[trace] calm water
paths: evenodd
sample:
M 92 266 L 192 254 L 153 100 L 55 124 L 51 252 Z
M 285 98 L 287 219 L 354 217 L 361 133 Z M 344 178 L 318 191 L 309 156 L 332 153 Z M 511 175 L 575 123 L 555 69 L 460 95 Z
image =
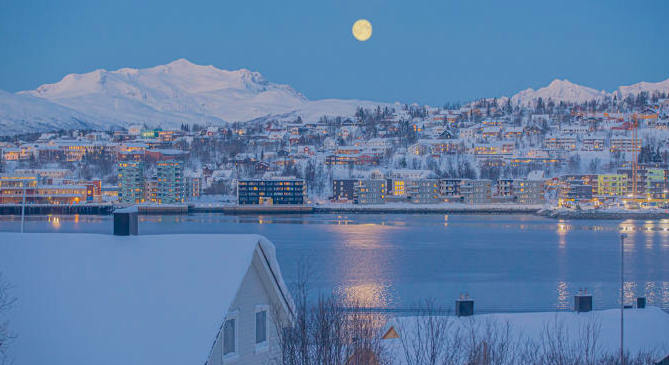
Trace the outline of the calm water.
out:
M 331 215 L 227 216 L 217 214 L 199 214 L 187 216 L 140 216 L 140 234 L 203 233 L 256 233 L 264 235 L 276 244 L 283 275 L 289 283 L 295 280 L 299 262 L 310 262 L 312 287 L 321 292 L 335 291 L 348 298 L 353 298 L 369 306 L 405 310 L 428 298 L 436 300 L 449 307 L 462 292 L 475 298 L 478 311 L 532 311 L 570 308 L 573 296 L 581 287 L 593 292 L 595 308 L 610 308 L 618 305 L 620 256 L 619 231 L 629 234 L 625 248 L 625 295 L 630 304 L 635 296 L 646 295 L 650 304 L 669 308 L 669 220 L 645 221 L 559 221 L 528 215 L 489 216 L 485 215 Z M 111 216 L 30 216 L 26 222 L 26 232 L 80 232 L 111 233 Z M 0 217 L 0 231 L 15 231 L 19 229 L 19 218 L 14 216 Z

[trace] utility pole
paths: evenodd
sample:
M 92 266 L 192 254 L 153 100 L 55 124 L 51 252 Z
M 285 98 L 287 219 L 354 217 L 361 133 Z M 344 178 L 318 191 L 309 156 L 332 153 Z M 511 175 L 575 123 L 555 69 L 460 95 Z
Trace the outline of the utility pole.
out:
M 25 210 L 26 196 L 26 191 L 25 182 L 22 182 L 21 185 L 23 189 L 22 207 L 21 214 L 21 228 L 20 232 L 23 233 L 24 233 Z
M 627 239 L 627 234 L 623 233 L 620 236 L 620 256 L 621 260 L 620 273 L 620 361 L 621 365 L 624 365 L 624 301 L 624 241 L 626 237 Z

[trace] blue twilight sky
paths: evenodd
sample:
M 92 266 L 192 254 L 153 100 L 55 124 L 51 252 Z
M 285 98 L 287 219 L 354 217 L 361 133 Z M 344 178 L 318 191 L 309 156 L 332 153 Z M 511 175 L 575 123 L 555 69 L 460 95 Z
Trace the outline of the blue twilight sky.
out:
M 551 1 L 453 0 L 242 0 L 191 1 L 175 0 L 148 1 L 132 0 L 97 1 L 85 0 L 0 0 L 0 89 L 18 91 L 57 81 L 69 73 L 81 73 L 100 68 L 149 67 L 181 58 L 226 69 L 246 68 L 261 72 L 269 81 L 289 84 L 310 98 L 356 98 L 380 101 L 422 102 L 439 105 L 447 101 L 462 101 L 477 97 L 507 95 L 528 87 L 540 87 L 558 77 L 599 89 L 611 90 L 621 84 L 669 79 L 669 0 L 555 0 Z M 373 23 L 374 33 L 368 42 L 358 42 L 351 36 L 351 26 L 357 18 L 367 18 Z

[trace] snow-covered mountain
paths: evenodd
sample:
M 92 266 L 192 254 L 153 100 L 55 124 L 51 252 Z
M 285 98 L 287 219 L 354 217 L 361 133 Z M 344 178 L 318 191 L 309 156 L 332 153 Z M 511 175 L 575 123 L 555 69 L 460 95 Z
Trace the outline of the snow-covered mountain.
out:
M 563 102 L 581 103 L 597 99 L 614 96 L 623 97 L 631 94 L 635 95 L 645 91 L 651 94 L 655 92 L 662 92 L 669 93 L 669 79 L 656 83 L 642 82 L 627 86 L 621 86 L 615 91 L 610 93 L 603 90 L 599 91 L 595 89 L 573 83 L 567 80 L 554 79 L 548 86 L 535 90 L 531 88 L 521 91 L 511 97 L 512 104 L 519 104 L 524 106 L 536 102 L 540 97 L 545 101 L 551 98 L 554 102 L 565 101 Z
M 603 98 L 608 94 L 604 91 L 600 91 L 587 87 L 575 84 L 567 80 L 554 79 L 548 86 L 536 90 L 529 88 L 518 93 L 511 97 L 512 104 L 528 105 L 528 103 L 533 102 L 540 98 L 544 100 L 552 99 L 554 101 L 562 101 L 579 103 L 595 99 Z
M 81 113 L 72 109 L 50 102 L 50 101 L 28 95 L 19 95 L 0 90 L 0 135 L 24 133 L 40 131 L 47 131 L 61 129 L 106 129 L 106 125 L 96 118 Z
M 271 83 L 259 73 L 244 69 L 229 71 L 210 66 L 196 65 L 184 59 L 179 59 L 168 64 L 142 69 L 123 68 L 115 71 L 99 70 L 83 74 L 70 74 L 58 82 L 15 94 L 0 91 L 0 134 L 7 134 L 68 128 L 91 128 L 104 129 L 139 124 L 166 127 L 178 127 L 181 123 L 218 124 L 233 121 L 246 121 L 266 118 L 289 119 L 301 116 L 303 120 L 312 121 L 324 116 L 352 116 L 357 107 L 373 108 L 390 104 L 367 101 L 334 99 L 310 100 L 289 86 Z M 656 83 L 641 82 L 630 86 L 622 86 L 612 93 L 600 91 L 563 80 L 555 80 L 539 90 L 526 89 L 511 97 L 512 103 L 524 105 L 534 102 L 539 98 L 579 103 L 612 95 L 624 96 L 641 92 L 669 91 L 669 80 Z
M 636 95 L 642 92 L 647 92 L 651 94 L 655 92 L 660 92 L 669 93 L 669 79 L 663 81 L 654 83 L 650 82 L 640 82 L 632 85 L 619 87 L 614 93 L 621 97 L 625 97 L 629 95 Z
M 34 90 L 19 92 L 21 96 L 29 95 L 79 112 L 95 120 L 104 120 L 110 126 L 123 126 L 140 123 L 155 126 L 174 127 L 184 123 L 219 124 L 228 121 L 246 121 L 271 116 L 300 117 L 306 120 L 314 120 L 323 115 L 351 116 L 358 106 L 371 107 L 382 104 L 368 101 L 334 99 L 311 101 L 289 86 L 269 82 L 259 73 L 244 69 L 233 71 L 222 70 L 211 66 L 196 65 L 184 59 L 179 59 L 168 64 L 144 69 L 123 68 L 115 71 L 98 70 L 83 74 L 69 74 L 57 83 L 43 85 Z

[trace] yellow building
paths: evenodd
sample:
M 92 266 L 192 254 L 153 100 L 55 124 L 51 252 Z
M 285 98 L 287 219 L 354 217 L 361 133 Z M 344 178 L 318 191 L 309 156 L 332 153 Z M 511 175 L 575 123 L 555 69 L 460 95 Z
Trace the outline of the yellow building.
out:
M 77 204 L 86 202 L 87 196 L 87 187 L 82 185 L 45 185 L 43 186 L 38 186 L 37 193 L 34 198 L 37 203 L 48 204 Z
M 21 204 L 25 197 L 25 202 L 29 204 L 76 204 L 86 202 L 88 191 L 87 186 L 81 185 L 39 185 L 37 176 L 23 175 L 2 175 L 0 178 L 0 204 Z
M 9 175 L 0 175 L 0 204 L 20 204 L 23 200 L 25 194 L 27 201 L 29 196 L 34 195 L 38 182 L 37 176 Z
M 405 196 L 406 194 L 406 185 L 404 180 L 394 180 L 392 186 L 392 192 L 393 196 Z
M 7 148 L 2 151 L 3 153 L 3 159 L 6 161 L 18 161 L 20 158 L 21 151 L 17 148 Z
M 627 175 L 621 174 L 599 174 L 598 177 L 598 195 L 603 196 L 619 196 L 621 197 L 627 195 L 627 186 L 628 180 Z

